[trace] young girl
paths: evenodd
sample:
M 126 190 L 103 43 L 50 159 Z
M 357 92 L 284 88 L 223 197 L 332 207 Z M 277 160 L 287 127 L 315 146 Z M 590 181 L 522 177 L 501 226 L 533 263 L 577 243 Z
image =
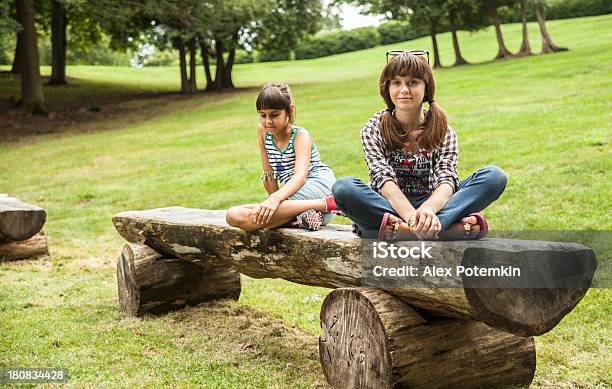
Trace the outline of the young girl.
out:
M 331 188 L 336 180 L 332 170 L 321 161 L 319 153 L 311 136 L 305 129 L 294 125 L 295 109 L 288 84 L 266 84 L 261 90 L 257 98 L 256 106 L 260 119 L 258 138 L 263 167 L 262 182 L 269 196 L 267 200 L 259 204 L 249 204 L 233 207 L 228 210 L 226 218 L 228 224 L 248 231 L 264 228 L 273 228 L 289 224 L 311 230 L 317 230 L 330 221 L 333 215 L 325 212 L 327 207 L 325 197 L 331 194 Z M 283 187 L 279 187 L 279 180 Z
M 485 218 L 478 213 L 498 198 L 505 189 L 506 177 L 502 170 L 494 165 L 478 170 L 460 183 L 457 175 L 458 151 L 457 134 L 447 123 L 447 117 L 439 104 L 435 102 L 435 84 L 431 68 L 422 53 L 402 52 L 390 60 L 382 71 L 379 83 L 380 93 L 388 108 L 377 113 L 361 129 L 361 140 L 369 172 L 370 186 L 355 178 L 343 177 L 333 187 L 333 197 L 338 208 L 355 223 L 357 233 L 366 238 L 392 239 L 416 237 L 433 239 L 438 238 L 441 231 L 447 238 L 477 238 L 486 235 L 488 228 Z M 423 109 L 424 102 L 430 106 L 428 110 Z

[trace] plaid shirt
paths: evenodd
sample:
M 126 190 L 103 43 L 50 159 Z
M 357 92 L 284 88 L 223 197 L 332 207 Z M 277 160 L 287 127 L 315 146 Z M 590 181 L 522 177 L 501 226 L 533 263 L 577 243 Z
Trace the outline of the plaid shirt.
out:
M 392 181 L 398 185 L 396 173 L 391 166 L 390 160 L 391 154 L 396 150 L 390 150 L 386 148 L 379 130 L 381 118 L 386 109 L 375 114 L 363 127 L 361 131 L 361 141 L 369 174 L 371 188 L 379 193 L 383 185 L 388 181 Z M 444 183 L 448 184 L 456 191 L 458 183 L 458 175 L 457 171 L 458 157 L 458 146 L 457 135 L 449 125 L 442 147 L 431 152 L 432 161 L 428 181 L 429 192 L 432 192 Z M 400 188 L 403 192 L 405 188 Z

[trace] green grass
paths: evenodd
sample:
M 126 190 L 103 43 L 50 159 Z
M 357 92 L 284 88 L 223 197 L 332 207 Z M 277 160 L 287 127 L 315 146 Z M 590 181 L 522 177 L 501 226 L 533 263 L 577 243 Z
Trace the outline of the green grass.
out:
M 297 123 L 311 130 L 324 159 L 338 175 L 367 176 L 358 136 L 361 125 L 382 106 L 376 83 L 388 48 L 429 48 L 430 40 L 424 39 L 314 60 L 236 66 L 235 79 L 240 91 L 184 98 L 169 96 L 117 101 L 123 113 L 65 126 L 59 132 L 0 144 L 0 190 L 46 208 L 51 258 L 0 264 L 0 366 L 44 366 L 69 368 L 72 386 L 269 386 L 314 386 L 324 384 L 317 357 L 318 311 L 327 290 L 292 284 L 284 281 L 244 279 L 240 302 L 198 307 L 158 317 L 124 318 L 117 309 L 114 267 L 122 242 L 109 220 L 119 211 L 176 205 L 213 209 L 266 198 L 259 182 L 260 162 L 254 136 L 257 120 L 254 110 L 255 88 L 272 79 L 291 83 L 297 107 Z M 460 139 L 460 177 L 486 164 L 500 165 L 510 177 L 505 194 L 486 212 L 493 229 L 612 229 L 610 192 L 612 99 L 612 15 L 548 22 L 549 31 L 557 44 L 571 48 L 569 52 L 437 70 L 437 101 L 445 108 Z M 572 313 L 548 334 L 537 338 L 538 360 L 535 387 L 611 387 L 610 296 L 608 289 L 592 289 Z M 140 69 L 76 66 L 67 68 L 68 75 L 75 78 L 67 89 L 46 87 L 45 92 L 51 106 L 108 96 L 169 92 L 178 90 L 178 68 Z M 463 55 L 474 63 L 488 61 L 497 53 L 492 29 L 473 34 L 459 33 Z M 19 95 L 19 82 L 0 76 L 0 100 Z M 520 25 L 504 25 L 507 46 L 516 51 L 520 43 Z M 448 33 L 439 36 L 443 64 L 450 65 L 453 59 Z M 539 50 L 539 37 L 536 25 L 529 25 L 533 50 Z

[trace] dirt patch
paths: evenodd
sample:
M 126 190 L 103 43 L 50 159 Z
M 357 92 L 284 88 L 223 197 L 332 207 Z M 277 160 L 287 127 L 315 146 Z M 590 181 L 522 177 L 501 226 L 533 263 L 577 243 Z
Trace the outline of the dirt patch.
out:
M 107 122 L 125 117 L 131 120 L 150 119 L 156 116 L 177 111 L 177 104 L 172 103 L 181 102 L 178 109 L 189 109 L 202 104 L 203 100 L 222 95 L 244 91 L 249 89 L 237 89 L 214 92 L 200 92 L 195 95 L 183 95 L 177 92 L 163 92 L 129 93 L 129 89 L 119 94 L 110 90 L 104 90 L 104 85 L 99 86 L 101 90 L 93 94 L 85 96 L 79 96 L 78 79 L 68 78 L 68 86 L 52 87 L 64 89 L 55 89 L 55 98 L 47 95 L 46 102 L 50 112 L 49 116 L 36 116 L 18 108 L 16 96 L 0 96 L 0 142 L 12 142 L 21 141 L 36 135 L 62 133 L 81 133 L 111 129 Z M 9 77 L 1 74 L 0 77 Z M 46 77 L 42 81 L 46 83 Z
M 0 99 L 0 140 L 11 142 L 17 141 L 26 137 L 44 134 L 72 132 L 88 132 L 103 129 L 98 125 L 102 122 L 114 119 L 123 115 L 132 114 L 136 111 L 140 111 L 147 116 L 153 113 L 159 114 L 159 108 L 164 106 L 171 102 L 187 99 L 187 97 L 176 94 L 165 93 L 167 94 L 145 94 L 122 96 L 90 98 L 74 102 L 56 102 L 48 104 L 51 111 L 48 117 L 32 115 L 28 112 L 18 109 L 15 102 Z M 139 109 L 134 106 L 141 106 Z
M 318 338 L 296 327 L 288 325 L 281 320 L 271 317 L 266 313 L 233 301 L 218 301 L 216 302 L 202 303 L 195 307 L 188 307 L 179 311 L 169 313 L 166 317 L 178 331 L 178 335 L 174 340 L 175 346 L 179 348 L 198 348 L 197 344 L 203 335 L 210 341 L 220 345 L 214 357 L 221 359 L 225 358 L 229 355 L 234 355 L 235 360 L 261 359 L 274 364 L 285 364 L 287 368 L 298 368 L 291 364 L 300 363 L 299 369 L 306 373 L 322 377 L 316 382 L 315 387 L 328 387 L 320 368 L 318 350 Z

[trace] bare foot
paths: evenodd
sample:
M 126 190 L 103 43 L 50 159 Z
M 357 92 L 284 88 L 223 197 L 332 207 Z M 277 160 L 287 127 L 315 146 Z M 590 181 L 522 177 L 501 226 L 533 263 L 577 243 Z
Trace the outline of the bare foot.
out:
M 415 233 L 410 225 L 404 221 L 400 218 L 390 213 L 387 220 L 387 228 L 389 229 L 389 233 L 393 229 L 393 225 L 397 223 L 397 230 L 396 232 L 397 240 L 411 240 L 420 239 Z
M 392 214 L 389 214 L 388 221 L 391 223 L 399 222 L 400 224 L 400 229 L 408 231 L 411 231 L 412 229 L 408 223 L 407 223 L 400 218 Z

